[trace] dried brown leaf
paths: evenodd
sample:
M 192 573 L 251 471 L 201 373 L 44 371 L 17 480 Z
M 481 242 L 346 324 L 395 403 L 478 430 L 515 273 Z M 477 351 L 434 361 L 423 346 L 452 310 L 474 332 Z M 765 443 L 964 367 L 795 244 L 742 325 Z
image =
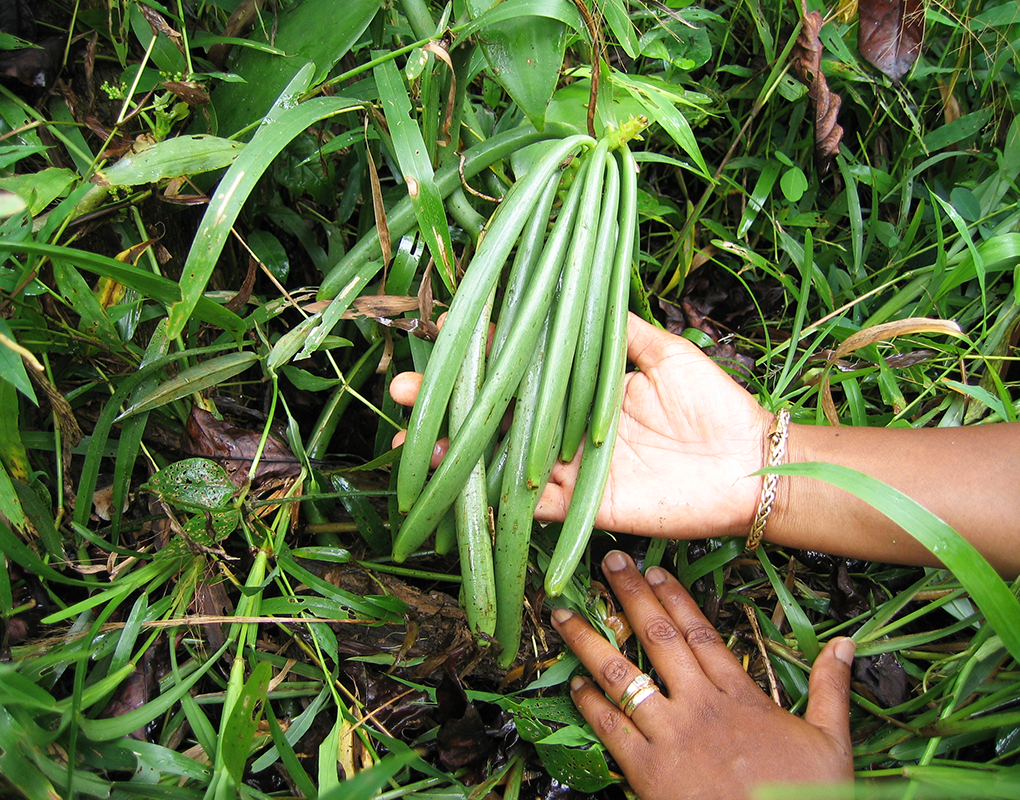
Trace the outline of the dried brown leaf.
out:
M 849 354 L 863 347 L 900 336 L 921 333 L 943 334 L 953 336 L 963 336 L 963 331 L 955 321 L 930 318 L 907 318 L 877 325 L 855 333 L 842 342 L 836 349 L 829 352 L 827 365 L 832 366 Z M 829 374 L 826 370 L 820 393 L 823 410 L 830 425 L 836 426 L 840 425 L 837 411 L 831 392 Z
M 823 24 L 822 14 L 818 11 L 807 12 L 802 0 L 802 28 L 790 56 L 794 73 L 808 88 L 808 95 L 815 112 L 815 155 L 819 174 L 823 175 L 829 172 L 843 136 L 843 129 L 837 122 L 842 98 L 830 90 L 821 68 L 823 48 L 819 35 Z
M 943 334 L 953 336 L 963 336 L 963 331 L 955 321 L 930 318 L 909 318 L 880 324 L 854 333 L 841 343 L 833 353 L 832 359 L 841 358 L 862 347 L 900 336 L 921 333 Z
M 908 72 L 916 60 L 924 37 L 924 8 L 922 0 L 859 0 L 858 49 L 862 57 L 893 80 L 898 81 Z
M 244 429 L 225 421 L 217 419 L 209 412 L 195 406 L 186 425 L 184 446 L 189 455 L 209 458 L 222 463 L 234 485 L 240 487 L 244 485 L 262 435 L 262 431 Z M 285 443 L 275 436 L 269 435 L 259 461 L 253 482 L 256 487 L 273 479 L 298 477 L 301 470 L 300 464 Z

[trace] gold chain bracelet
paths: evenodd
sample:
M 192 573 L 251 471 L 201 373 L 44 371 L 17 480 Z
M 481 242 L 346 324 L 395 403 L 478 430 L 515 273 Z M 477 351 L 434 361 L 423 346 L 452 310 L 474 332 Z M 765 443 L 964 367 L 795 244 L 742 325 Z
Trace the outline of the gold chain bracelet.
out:
M 758 505 L 753 523 L 745 545 L 748 552 L 755 551 L 764 537 L 766 525 L 776 497 L 779 475 L 766 472 Z M 785 460 L 789 433 L 790 411 L 784 407 L 777 414 L 775 425 L 768 435 L 769 449 L 764 470 L 779 465 Z

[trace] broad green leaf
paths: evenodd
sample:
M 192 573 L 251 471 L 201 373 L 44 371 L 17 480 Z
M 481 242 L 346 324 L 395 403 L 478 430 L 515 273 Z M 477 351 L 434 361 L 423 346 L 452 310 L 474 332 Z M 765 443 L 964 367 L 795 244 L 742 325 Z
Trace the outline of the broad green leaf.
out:
M 263 21 L 249 37 L 250 43 L 265 43 L 264 34 L 272 35 L 272 44 L 283 56 L 267 51 L 247 47 L 240 51 L 231 66 L 232 71 L 244 78 L 244 82 L 223 83 L 217 87 L 212 96 L 222 135 L 232 135 L 264 117 L 291 80 L 309 66 L 307 86 L 312 86 L 322 81 L 331 70 L 348 52 L 383 6 L 380 0 L 301 0 L 282 13 L 263 12 Z
M 53 269 L 58 289 L 67 303 L 79 317 L 78 330 L 90 339 L 94 339 L 115 351 L 123 350 L 124 344 L 115 326 L 100 303 L 94 292 L 75 267 L 65 262 L 54 262 Z
M 993 112 L 991 107 L 986 107 L 962 116 L 946 124 L 934 129 L 922 138 L 926 152 L 933 152 L 963 141 L 965 146 L 975 138 L 988 122 Z
M 1020 628 L 1016 625 L 1020 616 L 1020 603 L 997 573 L 974 547 L 947 524 L 908 496 L 873 477 L 839 465 L 815 462 L 782 465 L 769 470 L 779 474 L 813 477 L 839 487 L 870 504 L 900 526 L 938 558 L 956 577 L 966 589 L 1013 657 L 1020 660 Z
M 582 749 L 558 744 L 547 744 L 535 743 L 535 748 L 544 766 L 556 780 L 582 793 L 595 792 L 617 781 L 609 771 L 603 748 L 599 744 Z
M 17 721 L 5 704 L 0 704 L 0 772 L 21 791 L 16 794 L 31 798 L 57 798 L 61 796 L 33 761 L 26 756 L 24 749 L 32 745 L 26 738 L 21 719 Z
M 15 529 L 22 532 L 26 531 L 28 527 L 28 521 L 6 467 L 0 462 L 0 512 Z
M 959 261 L 943 279 L 935 294 L 936 301 L 942 298 L 965 282 L 978 277 L 982 274 L 989 275 L 1014 269 L 1020 262 L 1020 232 L 1007 232 L 976 244 L 972 250 L 969 246 L 960 257 Z
M 465 38 L 485 29 L 500 27 L 503 23 L 525 17 L 536 17 L 559 21 L 566 25 L 579 34 L 587 34 L 587 29 L 574 3 L 561 0 L 506 0 L 487 4 L 483 2 L 474 3 L 481 9 L 473 20 L 457 31 L 458 37 Z
M 35 404 L 38 405 L 37 397 L 21 356 L 0 340 L 0 379 L 7 381 Z M 0 318 L 0 335 L 15 343 L 15 338 L 6 319 Z
M 184 370 L 149 393 L 128 407 L 117 419 L 121 420 L 134 414 L 151 410 L 223 382 L 237 375 L 258 360 L 258 356 L 250 352 L 238 352 L 216 357 Z
M 171 339 L 180 335 L 204 292 L 208 281 L 219 261 L 224 245 L 232 227 L 249 195 L 272 161 L 291 141 L 313 123 L 361 105 L 341 97 L 316 98 L 294 106 L 295 96 L 306 88 L 313 69 L 310 63 L 297 74 L 280 97 L 252 139 L 224 175 L 212 197 L 197 231 L 180 279 L 182 299 L 171 307 L 167 334 Z
M 674 141 L 691 159 L 693 163 L 691 170 L 711 180 L 708 168 L 689 122 L 676 105 L 682 104 L 696 110 L 698 106 L 683 95 L 678 93 L 679 89 L 667 86 L 648 77 L 630 76 L 617 72 L 613 72 L 613 81 L 632 95 L 643 106 L 648 117 L 661 125 Z
M 372 549 L 378 554 L 388 553 L 391 547 L 391 537 L 388 529 L 368 497 L 361 493 L 348 481 L 339 474 L 334 474 L 330 479 L 334 490 L 339 494 L 341 502 L 347 511 L 354 519 L 358 527 L 359 532 Z
M 272 674 L 272 667 L 268 661 L 260 661 L 243 687 L 224 725 L 219 752 L 228 771 L 238 785 L 242 783 L 245 765 L 252 747 L 252 741 L 262 716 L 262 711 Z
M 639 57 L 640 52 L 637 29 L 631 20 L 627 5 L 627 0 L 597 0 L 597 4 L 601 9 L 605 19 L 615 39 L 619 43 L 630 58 L 635 59 Z
M 546 108 L 556 88 L 566 48 L 567 26 L 546 16 L 540 19 L 522 15 L 482 29 L 476 36 L 488 61 L 491 74 L 502 86 L 538 130 L 544 129 Z M 481 0 L 468 0 L 469 12 L 477 18 L 492 4 Z
M 236 487 L 231 483 L 228 473 L 223 467 L 207 458 L 189 458 L 169 464 L 150 478 L 146 485 L 148 489 L 159 495 L 160 499 L 172 506 L 188 510 L 202 510 L 217 511 L 225 508 L 236 491 Z
M 142 10 L 139 3 L 134 3 L 129 6 L 130 20 L 132 31 L 142 48 L 151 48 L 151 57 L 156 66 L 163 72 L 171 75 L 184 73 L 188 69 L 188 64 L 177 43 L 171 40 L 166 32 L 155 33 Z M 175 20 L 162 15 L 171 30 L 177 27 Z M 151 8 L 157 4 L 146 4 Z M 167 4 L 167 8 L 173 8 L 172 4 Z
M 0 189 L 12 192 L 28 204 L 30 213 L 35 216 L 41 213 L 49 204 L 69 191 L 78 179 L 77 175 L 69 169 L 50 167 L 37 172 L 0 178 Z
M 112 186 L 134 186 L 180 176 L 199 174 L 225 168 L 232 163 L 245 146 L 241 143 L 208 135 L 184 135 L 159 142 L 139 152 L 123 157 L 112 166 L 96 173 L 96 183 Z
M 14 666 L 8 663 L 0 663 L 0 697 L 3 697 L 3 704 L 9 707 L 19 707 L 33 709 L 39 712 L 56 712 L 58 708 L 56 700 L 44 689 L 26 677 L 20 674 Z

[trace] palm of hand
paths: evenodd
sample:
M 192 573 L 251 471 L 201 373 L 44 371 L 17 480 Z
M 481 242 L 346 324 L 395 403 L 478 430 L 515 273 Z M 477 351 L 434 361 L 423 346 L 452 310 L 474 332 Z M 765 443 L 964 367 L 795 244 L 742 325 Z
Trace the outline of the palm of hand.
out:
M 641 370 L 627 375 L 620 427 L 608 483 L 596 523 L 598 527 L 614 531 L 666 537 L 687 537 L 745 533 L 751 524 L 762 479 L 746 477 L 762 466 L 762 444 L 773 419 L 754 399 L 691 343 L 630 317 L 629 357 Z M 545 520 L 561 520 L 570 502 L 580 457 L 568 464 L 557 464 L 535 515 Z

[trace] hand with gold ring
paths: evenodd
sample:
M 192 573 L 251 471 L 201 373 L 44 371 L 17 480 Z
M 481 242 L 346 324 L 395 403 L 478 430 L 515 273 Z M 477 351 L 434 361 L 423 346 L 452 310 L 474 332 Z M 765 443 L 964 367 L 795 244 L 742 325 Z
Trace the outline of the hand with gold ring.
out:
M 620 766 L 633 789 L 642 800 L 682 800 L 686 798 L 733 800 L 750 797 L 755 786 L 804 782 L 831 783 L 853 779 L 849 725 L 849 681 L 854 649 L 851 639 L 833 639 L 817 657 L 810 676 L 808 709 L 802 719 L 778 707 L 749 677 L 681 584 L 664 570 L 655 566 L 643 577 L 629 557 L 616 550 L 604 558 L 603 569 L 664 688 L 665 693 L 580 616 L 562 608 L 553 611 L 553 624 L 596 681 L 575 676 L 570 689 L 576 705 Z

